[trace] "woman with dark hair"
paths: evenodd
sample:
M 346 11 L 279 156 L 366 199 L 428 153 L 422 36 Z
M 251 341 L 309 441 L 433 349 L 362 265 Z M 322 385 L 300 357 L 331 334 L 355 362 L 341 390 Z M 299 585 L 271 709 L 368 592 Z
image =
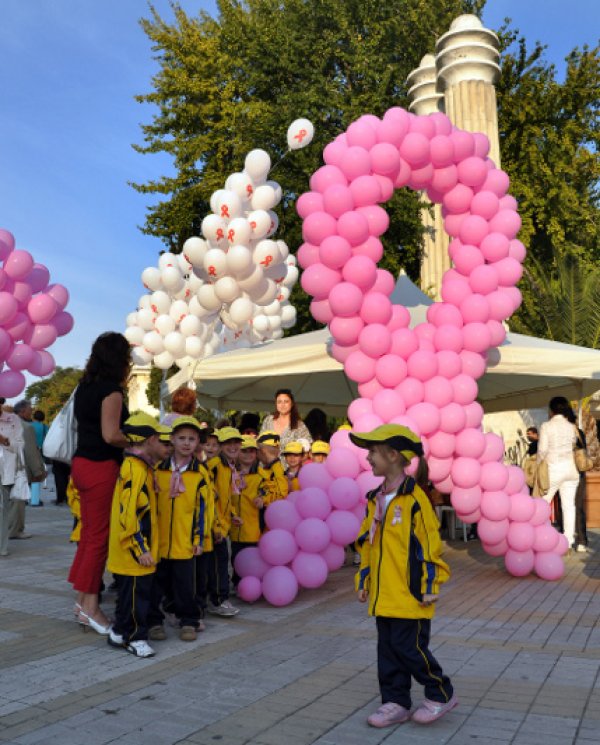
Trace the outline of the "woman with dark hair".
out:
M 94 343 L 81 380 L 75 393 L 74 410 L 78 433 L 78 445 L 72 461 L 72 476 L 74 485 L 80 494 L 81 517 L 81 536 L 68 579 L 78 594 L 75 609 L 79 623 L 92 628 L 100 634 L 108 634 L 111 625 L 99 606 L 98 598 L 107 556 L 109 527 L 112 498 L 122 458 L 122 450 L 129 443 L 120 429 L 128 414 L 124 401 L 124 389 L 131 367 L 130 345 L 122 334 L 109 332 L 98 337 Z
M 260 432 L 271 431 L 276 432 L 280 437 L 280 450 L 283 451 L 288 443 L 303 438 L 312 443 L 312 438 L 310 433 L 304 422 L 300 418 L 297 406 L 291 390 L 287 389 L 279 389 L 275 395 L 275 412 L 266 416 L 262 423 Z
M 538 462 L 545 460 L 548 466 L 549 484 L 548 492 L 543 496 L 550 504 L 556 492 L 560 492 L 560 501 L 563 517 L 564 532 L 569 544 L 569 548 L 573 546 L 575 538 L 575 497 L 579 481 L 579 474 L 575 465 L 573 450 L 578 438 L 577 428 L 568 418 L 574 416 L 567 398 L 562 397 L 553 397 L 549 403 L 550 420 L 541 425 L 537 456 Z
M 322 410 L 318 408 L 314 408 L 309 411 L 304 420 L 304 422 L 310 433 L 313 441 L 318 441 L 329 442 L 331 437 L 331 433 L 328 426 L 326 413 Z

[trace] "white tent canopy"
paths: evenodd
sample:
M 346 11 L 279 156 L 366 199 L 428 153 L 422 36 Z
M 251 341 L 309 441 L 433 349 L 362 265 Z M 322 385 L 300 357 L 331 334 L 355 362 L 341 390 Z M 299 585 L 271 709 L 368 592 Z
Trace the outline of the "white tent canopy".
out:
M 275 390 L 283 386 L 292 389 L 298 403 L 304 411 L 312 407 L 322 408 L 331 414 L 343 415 L 349 402 L 358 395 L 356 385 L 345 376 L 342 364 L 333 359 L 328 352 L 332 340 L 327 328 L 252 347 L 235 350 L 213 356 L 177 373 L 166 382 L 169 394 L 192 378 L 196 384 L 199 403 L 206 408 L 226 409 L 267 410 L 272 408 Z M 508 333 L 506 341 L 499 347 L 500 359 L 479 381 L 479 400 L 487 413 L 545 406 L 553 395 L 563 395 L 573 400 L 600 390 L 600 351 L 512 333 Z M 393 303 L 405 305 L 411 313 L 411 327 L 424 321 L 427 308 L 433 301 L 413 284 L 406 275 L 401 274 L 391 297 Z

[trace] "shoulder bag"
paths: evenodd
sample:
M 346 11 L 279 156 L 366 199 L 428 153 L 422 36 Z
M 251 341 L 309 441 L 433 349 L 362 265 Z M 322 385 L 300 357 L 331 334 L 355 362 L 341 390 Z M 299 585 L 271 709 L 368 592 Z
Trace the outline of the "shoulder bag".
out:
M 77 447 L 77 424 L 74 412 L 74 399 L 77 387 L 71 395 L 66 403 L 56 416 L 49 428 L 48 432 L 44 441 L 42 449 L 43 455 L 50 460 L 56 460 L 63 463 L 70 464 Z

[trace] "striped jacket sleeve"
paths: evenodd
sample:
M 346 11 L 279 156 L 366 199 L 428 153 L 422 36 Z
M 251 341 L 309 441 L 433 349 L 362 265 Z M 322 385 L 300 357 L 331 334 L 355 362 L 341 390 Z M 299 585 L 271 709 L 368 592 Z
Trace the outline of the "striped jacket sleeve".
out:
M 414 531 L 421 548 L 422 554 L 420 558 L 422 562 L 421 589 L 422 594 L 429 594 L 438 595 L 441 584 L 449 579 L 450 574 L 448 565 L 441 559 L 442 545 L 437 517 L 427 496 L 418 487 L 415 491 L 420 507 L 415 519 Z

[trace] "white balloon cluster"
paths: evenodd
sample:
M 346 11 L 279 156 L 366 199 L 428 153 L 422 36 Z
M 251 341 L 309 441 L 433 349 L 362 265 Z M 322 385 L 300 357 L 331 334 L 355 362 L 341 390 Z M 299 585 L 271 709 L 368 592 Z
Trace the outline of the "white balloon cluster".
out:
M 203 219 L 201 227 L 202 236 L 187 239 L 181 255 L 162 254 L 156 267 L 145 268 L 141 280 L 149 292 L 140 298 L 137 311 L 128 315 L 125 335 L 134 348 L 133 359 L 136 364 L 152 363 L 163 370 L 175 363 L 182 368 L 219 350 L 252 345 L 264 340 L 281 338 L 285 329 L 291 328 L 296 323 L 296 310 L 289 302 L 290 293 L 299 276 L 295 258 L 284 241 L 273 238 L 280 223 L 274 209 L 282 198 L 281 185 L 267 178 L 271 165 L 270 156 L 264 150 L 256 149 L 247 154 L 244 171 L 231 174 L 226 180 L 225 187 L 214 192 L 210 200 L 211 212 Z

